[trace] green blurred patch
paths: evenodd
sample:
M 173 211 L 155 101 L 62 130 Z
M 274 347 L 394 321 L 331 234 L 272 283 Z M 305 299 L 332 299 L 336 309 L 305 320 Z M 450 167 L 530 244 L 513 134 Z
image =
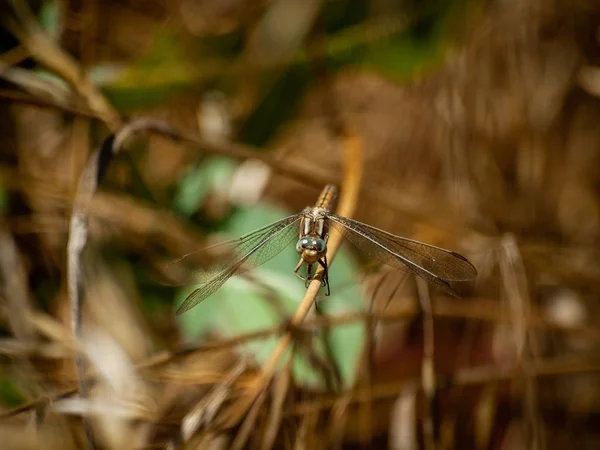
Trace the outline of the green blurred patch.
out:
M 400 82 L 407 82 L 442 63 L 444 54 L 458 36 L 453 30 L 453 26 L 457 20 L 463 20 L 472 9 L 472 0 L 457 0 L 449 2 L 424 2 L 422 7 L 414 7 L 414 14 L 418 18 L 413 25 L 403 28 L 392 34 L 388 38 L 373 42 L 365 53 L 364 67 Z
M 305 292 L 304 283 L 293 274 L 293 270 L 299 259 L 293 245 L 280 254 L 252 272 L 252 276 L 269 286 L 279 301 L 277 305 L 269 304 L 269 298 L 255 284 L 242 277 L 233 277 L 221 288 L 204 302 L 180 317 L 182 328 L 188 337 L 202 336 L 213 329 L 227 336 L 233 336 L 278 326 L 283 318 L 277 311 L 283 311 L 288 318 L 293 314 Z M 340 369 L 343 381 L 347 387 L 351 382 L 364 337 L 363 325 L 357 324 L 331 328 L 330 340 L 334 357 Z M 257 206 L 237 211 L 229 222 L 226 232 L 232 239 L 286 216 L 285 212 L 269 206 Z M 319 307 L 329 314 L 338 315 L 348 311 L 361 309 L 362 303 L 357 283 L 349 283 L 347 287 L 332 291 L 332 297 L 323 297 Z M 331 284 L 339 287 L 343 280 L 353 281 L 358 269 L 347 252 L 342 249 L 338 254 L 330 272 Z M 295 377 L 300 383 L 315 385 L 320 383 L 319 377 L 305 358 L 297 356 L 293 364 Z M 260 365 L 266 359 L 278 340 L 277 336 L 245 344 L 244 350 L 255 356 Z M 179 291 L 176 303 L 180 304 L 195 287 L 191 286 Z
M 104 89 L 106 95 L 116 108 L 124 111 L 128 111 L 140 108 L 148 108 L 163 103 L 170 95 L 188 90 L 191 86 L 195 71 L 192 66 L 192 61 L 184 55 L 182 50 L 184 39 L 182 35 L 176 31 L 169 28 L 162 28 L 157 31 L 153 44 L 145 54 L 123 70 L 118 79 L 107 85 Z
M 426 39 L 415 39 L 410 32 L 404 32 L 385 41 L 374 44 L 365 57 L 364 66 L 391 79 L 399 81 L 409 81 L 418 74 L 437 63 L 439 59 L 443 54 L 443 41 L 435 36 L 431 36 Z
M 59 1 L 44 1 L 41 6 L 38 13 L 38 17 L 41 25 L 50 35 L 56 38 L 59 34 Z
M 267 68 L 256 76 L 258 80 L 265 80 L 256 109 L 244 119 L 240 140 L 262 146 L 292 114 L 295 104 L 318 74 L 314 72 L 315 54 L 307 48 L 316 44 L 318 52 L 324 51 L 322 63 L 332 72 L 351 66 L 381 73 L 394 80 L 403 82 L 440 62 L 444 50 L 453 38 L 447 26 L 448 22 L 467 13 L 466 6 L 476 0 L 458 0 L 447 2 L 430 1 L 406 5 L 406 24 L 400 16 L 397 29 L 387 27 L 391 24 L 377 22 L 370 14 L 370 1 L 360 0 L 355 2 L 345 1 L 325 2 L 319 24 L 322 34 L 313 36 L 294 57 L 287 68 L 278 67 Z M 194 38 L 173 27 L 166 26 L 157 30 L 154 42 L 144 55 L 124 69 L 116 79 L 114 71 L 109 73 L 111 80 L 104 89 L 111 102 L 123 112 L 160 105 L 172 95 L 202 90 L 208 86 L 236 87 L 247 69 L 243 55 L 246 30 L 211 38 Z
M 22 393 L 18 388 L 14 382 L 9 379 L 5 378 L 0 375 L 0 404 L 7 408 L 15 407 L 19 405 L 24 403 L 26 399 Z
M 5 189 L 0 188 L 0 214 L 4 215 L 8 210 L 8 195 Z M 0 179 L 0 183 L 1 185 L 1 181 Z
M 173 202 L 174 211 L 178 214 L 189 218 L 199 209 L 207 193 L 213 188 L 221 186 L 225 181 L 231 177 L 235 168 L 235 163 L 231 160 L 227 158 L 214 157 L 206 159 L 191 168 L 183 177 L 177 188 Z
M 259 147 L 264 147 L 279 128 L 294 117 L 295 110 L 310 84 L 313 77 L 307 65 L 291 66 L 273 83 L 265 90 L 265 94 L 252 112 L 246 119 L 240 129 L 238 138 L 245 143 Z

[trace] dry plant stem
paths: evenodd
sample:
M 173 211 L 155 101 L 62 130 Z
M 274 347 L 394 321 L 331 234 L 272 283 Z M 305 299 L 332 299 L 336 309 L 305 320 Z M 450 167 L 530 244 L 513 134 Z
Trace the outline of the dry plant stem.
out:
M 437 298 L 432 312 L 435 317 L 482 321 L 487 323 L 511 325 L 511 319 L 504 314 L 496 304 L 485 299 L 476 299 L 464 305 L 460 305 L 456 299 L 449 299 Z M 234 337 L 229 339 L 206 343 L 199 346 L 187 346 L 177 351 L 160 353 L 153 356 L 148 359 L 137 364 L 135 368 L 142 370 L 155 368 L 167 364 L 180 357 L 196 353 L 208 352 L 236 346 L 252 340 L 264 339 L 274 334 L 285 332 L 286 326 L 277 326 L 272 328 L 249 333 Z M 547 323 L 542 317 L 541 313 L 537 312 L 527 319 L 527 326 L 567 333 L 567 335 L 599 340 L 600 337 L 596 330 L 583 328 L 576 326 L 562 326 Z M 304 328 L 328 326 L 329 327 L 365 321 L 368 317 L 365 313 L 357 313 L 334 317 L 315 317 L 303 323 Z M 61 391 L 50 397 L 39 398 L 12 409 L 0 412 L 0 418 L 8 417 L 20 414 L 45 403 L 63 398 L 77 393 L 77 388 L 70 388 Z M 405 309 L 391 312 L 372 312 L 372 319 L 386 323 L 414 318 L 419 312 L 410 306 Z M 529 375 L 539 377 L 538 371 L 534 370 Z M 66 351 L 72 351 L 70 346 Z M 353 394 L 349 390 L 348 395 Z
M 29 57 L 29 52 L 21 45 L 13 48 L 1 54 L 0 55 L 0 64 L 8 66 L 17 65 L 28 57 Z
M 353 390 L 349 390 L 338 399 L 332 407 L 329 416 L 330 430 L 328 436 L 328 442 L 329 448 L 342 450 L 343 446 L 343 441 L 348 415 L 348 408 L 353 396 Z
M 531 338 L 527 324 L 531 312 L 529 294 L 529 289 L 523 264 L 519 249 L 513 235 L 505 235 L 502 240 L 502 254 L 499 260 L 499 264 L 512 320 L 511 321 L 515 339 L 516 358 L 520 373 L 515 380 L 519 389 L 523 391 L 522 409 L 524 418 L 523 425 L 523 433 L 528 447 L 537 450 L 544 447 L 543 442 L 543 427 L 540 422 L 537 401 L 537 387 L 535 379 L 530 373 L 534 355 L 530 354 Z
M 357 136 L 350 136 L 345 138 L 344 147 L 346 151 L 346 161 L 345 178 L 342 188 L 338 210 L 338 214 L 348 217 L 352 217 L 358 198 L 358 194 L 362 172 L 361 141 Z M 311 309 L 321 288 L 322 267 L 319 267 L 314 279 L 310 284 L 303 299 L 290 322 L 292 326 L 298 326 L 304 321 Z M 262 377 L 259 381 L 259 388 L 263 387 L 272 377 L 278 362 L 292 339 L 289 332 L 280 342 L 263 367 Z M 331 264 L 341 243 L 342 237 L 334 228 L 328 243 L 327 261 Z
M 33 313 L 27 279 L 27 272 L 17 246 L 12 236 L 4 227 L 0 227 L 0 311 L 4 317 L 10 330 L 16 339 L 16 343 L 37 348 L 39 344 L 32 320 Z M 27 379 L 27 394 L 36 397 L 42 395 L 44 391 L 42 383 L 38 382 L 39 375 L 27 354 L 22 353 L 15 359 L 22 379 Z
M 330 369 L 330 377 L 332 381 L 332 389 L 336 391 L 343 389 L 343 381 L 340 369 L 336 361 L 331 341 L 331 328 L 326 326 L 321 332 L 321 336 L 324 347 L 324 361 Z M 315 310 L 316 316 L 323 317 L 323 312 L 320 310 Z
M 0 308 L 7 321 L 9 328 L 17 339 L 26 344 L 35 344 L 36 335 L 31 317 L 33 313 L 27 281 L 27 273 L 16 244 L 11 235 L 4 227 L 0 227 L 0 280 L 4 299 L 1 303 Z
M 531 374 L 537 378 L 546 377 L 556 377 L 570 374 L 595 373 L 600 373 L 600 364 L 586 356 L 577 358 L 550 358 L 546 360 L 538 359 L 531 369 Z M 461 369 L 455 372 L 448 388 L 459 386 L 476 386 L 513 380 L 515 373 L 515 368 L 500 368 L 495 365 L 490 365 L 471 368 Z M 349 403 L 354 404 L 397 397 L 408 385 L 414 385 L 417 390 L 421 383 L 420 378 L 408 378 L 401 380 L 377 384 L 370 390 L 361 389 L 354 392 Z M 299 403 L 290 414 L 295 415 L 303 415 L 315 410 L 327 410 L 335 407 L 339 401 L 339 397 L 331 396 L 324 396 L 318 399 Z
M 436 447 L 434 413 L 434 409 L 436 400 L 435 396 L 437 390 L 435 368 L 434 324 L 431 301 L 427 284 L 422 278 L 417 279 L 418 296 L 420 304 L 420 308 L 423 315 L 423 356 L 421 374 L 421 386 L 425 398 L 423 428 L 424 446 L 425 450 L 434 450 Z
M 268 414 L 267 425 L 265 432 L 262 437 L 260 450 L 270 450 L 274 446 L 276 438 L 281 426 L 283 420 L 285 403 L 292 384 L 292 361 L 290 358 L 280 371 L 276 374 L 271 404 Z
M 343 137 L 344 161 L 344 176 L 338 208 L 338 214 L 348 217 L 352 216 L 356 207 L 362 176 L 362 139 L 356 135 L 348 134 Z M 246 400 L 251 406 L 250 410 L 243 423 L 231 446 L 232 449 L 241 449 L 245 444 L 255 419 L 256 412 L 260 409 L 265 398 L 261 393 L 265 392 L 268 385 L 273 377 L 279 362 L 292 341 L 292 335 L 288 332 L 281 339 L 265 363 L 261 375 L 257 378 L 255 386 Z M 304 297 L 291 320 L 291 327 L 299 327 L 308 315 L 315 302 L 322 285 L 323 270 L 320 266 L 308 287 Z M 328 244 L 327 260 L 331 265 L 342 240 L 342 235 L 333 229 Z
M 600 364 L 586 355 L 576 358 L 572 357 L 537 359 L 530 369 L 530 375 L 537 378 L 546 377 L 556 377 L 568 375 L 593 374 L 600 373 Z M 481 366 L 457 370 L 453 375 L 448 384 L 448 388 L 459 386 L 472 386 L 509 381 L 514 378 L 515 368 L 501 368 L 495 365 Z M 397 381 L 377 384 L 370 389 L 360 389 L 348 392 L 348 398 L 344 397 L 343 403 L 353 404 L 395 397 L 411 382 L 417 386 L 421 385 L 420 379 L 411 378 Z M 10 417 L 39 407 L 44 404 L 54 402 L 70 396 L 77 392 L 76 387 L 62 391 L 50 398 L 46 396 L 37 400 L 10 410 L 1 412 L 0 418 Z M 304 402 L 297 405 L 292 412 L 285 414 L 302 415 L 309 411 L 330 409 L 340 405 L 340 396 L 325 396 L 315 401 Z
M 372 386 L 372 373 L 375 338 L 376 320 L 373 313 L 376 297 L 381 285 L 387 274 L 384 275 L 377 284 L 371 297 L 364 322 L 365 328 L 365 339 L 359 361 L 355 370 L 353 388 L 349 393 L 345 403 L 344 415 L 347 413 L 348 403 L 354 390 L 362 385 L 369 392 Z M 359 409 L 359 438 L 365 445 L 372 440 L 372 406 L 371 402 L 365 402 Z M 339 429 L 338 433 L 340 441 L 343 436 L 343 429 Z
M 82 313 L 81 302 L 83 287 L 81 276 L 81 255 L 86 244 L 88 231 L 87 214 L 87 209 L 91 201 L 92 196 L 97 186 L 96 167 L 98 163 L 100 151 L 94 153 L 81 178 L 70 223 L 69 238 L 67 246 L 67 278 L 69 298 L 69 306 L 71 314 L 71 328 L 75 338 L 78 342 L 82 335 Z M 88 395 L 88 387 L 85 372 L 85 363 L 82 354 L 78 351 L 75 356 L 75 363 L 79 385 L 79 395 L 85 399 Z M 89 448 L 95 448 L 91 427 L 88 421 L 84 418 L 84 427 Z

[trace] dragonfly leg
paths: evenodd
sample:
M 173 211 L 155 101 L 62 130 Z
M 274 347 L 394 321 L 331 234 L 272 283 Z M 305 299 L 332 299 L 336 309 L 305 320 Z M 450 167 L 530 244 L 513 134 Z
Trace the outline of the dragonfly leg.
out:
M 301 258 L 294 270 L 294 274 L 298 277 L 304 281 L 307 279 L 298 272 L 304 263 L 304 260 Z
M 326 256 L 325 255 L 322 259 L 318 261 L 319 263 L 323 268 L 324 269 L 323 274 L 323 280 L 322 285 L 327 287 L 327 292 L 326 296 L 330 296 L 330 287 L 328 273 L 328 265 Z
M 314 265 L 307 263 L 307 276 L 305 280 L 305 286 L 307 289 L 309 285 L 313 278 L 312 273 L 312 266 Z

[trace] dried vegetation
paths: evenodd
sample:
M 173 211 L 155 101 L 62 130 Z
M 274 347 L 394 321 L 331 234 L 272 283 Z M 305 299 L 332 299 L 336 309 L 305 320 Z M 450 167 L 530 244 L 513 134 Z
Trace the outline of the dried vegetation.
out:
M 356 48 L 370 49 L 413 24 L 421 11 L 408 0 L 400 8 L 385 1 L 358 2 L 370 12 L 338 34 L 323 34 L 323 11 L 353 3 L 282 0 L 267 2 L 209 0 L 45 2 L 12 1 L 1 7 L 0 102 L 1 149 L 0 292 L 0 442 L 9 449 L 141 448 L 427 448 L 597 448 L 600 444 L 599 310 L 600 286 L 600 7 L 596 1 L 498 0 L 464 2 L 444 19 L 442 55 L 401 82 L 367 65 L 343 63 Z M 475 263 L 480 275 L 462 299 L 447 298 L 401 272 L 375 272 L 366 276 L 364 307 L 341 315 L 308 313 L 305 301 L 293 317 L 272 306 L 281 319 L 278 326 L 233 337 L 217 328 L 190 345 L 168 299 L 148 305 L 148 292 L 168 293 L 158 282 L 165 261 L 207 244 L 207 235 L 239 205 L 259 199 L 297 209 L 312 203 L 325 182 L 350 183 L 358 198 L 345 193 L 346 208 L 358 219 L 391 232 L 460 251 Z M 240 163 L 224 191 L 209 188 L 190 221 L 182 218 L 172 208 L 172 192 L 187 167 L 220 155 Z M 351 384 L 343 385 L 334 357 L 315 350 L 314 337 L 349 323 L 362 323 L 366 331 Z M 132 129 L 125 115 L 156 120 L 132 122 L 153 136 L 125 140 L 121 153 L 94 153 L 104 137 Z M 288 347 L 304 357 L 322 382 L 317 387 L 300 384 L 284 351 Z M 275 336 L 280 340 L 277 349 L 261 364 L 241 346 Z M 53 36 L 40 28 L 39 21 L 49 4 L 61 4 Z M 271 96 L 285 100 L 290 91 L 303 91 L 294 109 L 269 111 Z M 173 59 L 164 64 L 151 53 L 159 35 Z M 94 66 L 103 68 L 98 82 L 83 74 Z M 225 97 L 203 95 L 215 86 L 228 93 Z M 387 51 L 386 59 L 403 60 L 407 55 Z M 361 159 L 348 148 L 360 142 Z M 290 70 L 300 65 L 299 74 L 289 83 Z M 359 164 L 363 177 L 347 174 Z M 226 129 L 220 113 L 232 117 Z M 41 77 L 40 67 L 55 75 Z

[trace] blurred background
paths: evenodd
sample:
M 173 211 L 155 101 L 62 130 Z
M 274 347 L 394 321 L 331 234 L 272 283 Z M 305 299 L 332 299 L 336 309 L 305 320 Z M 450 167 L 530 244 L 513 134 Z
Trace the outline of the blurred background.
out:
M 592 0 L 131 0 L 1 0 L 0 19 L 0 439 L 6 449 L 284 448 L 501 449 L 597 449 L 600 445 L 600 98 L 600 4 Z M 232 239 L 312 205 L 325 183 L 341 183 L 348 133 L 361 144 L 363 175 L 354 218 L 390 232 L 460 252 L 476 265 L 479 278 L 460 287 L 462 298 L 451 298 L 401 271 L 377 267 L 351 246 L 342 246 L 330 271 L 332 297 L 320 297 L 321 313 L 314 312 L 298 327 L 286 328 L 306 289 L 292 272 L 299 258 L 292 247 L 256 270 L 235 278 L 192 311 L 177 317 L 174 311 L 191 290 L 167 264 L 178 257 L 222 239 Z M 82 333 L 73 336 L 67 271 L 70 220 L 87 166 L 99 188 L 83 202 L 90 229 L 79 261 Z M 95 174 L 94 152 L 107 138 L 141 117 L 176 128 L 184 143 L 163 132 L 137 133 Z M 261 385 L 278 343 L 287 336 L 292 340 L 271 378 Z M 210 262 L 210 257 L 201 252 L 189 262 L 197 270 Z M 83 356 L 84 370 L 76 371 L 75 354 Z

